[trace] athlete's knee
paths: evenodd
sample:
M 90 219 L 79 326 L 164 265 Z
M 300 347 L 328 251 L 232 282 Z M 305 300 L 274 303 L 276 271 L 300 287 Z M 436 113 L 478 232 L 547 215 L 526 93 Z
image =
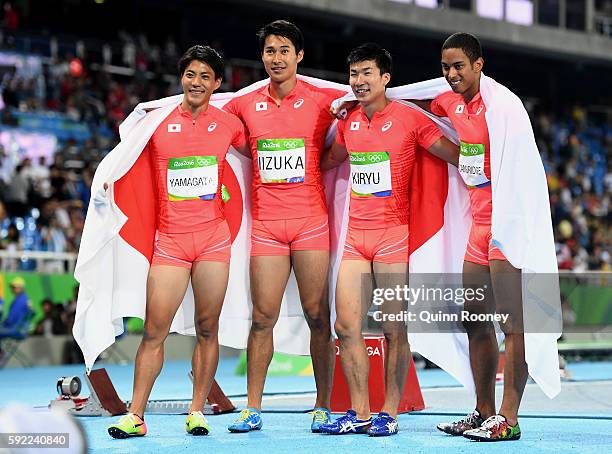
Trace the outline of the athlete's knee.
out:
M 353 321 L 348 321 L 337 319 L 334 326 L 335 331 L 338 338 L 342 343 L 342 341 L 357 337 L 361 335 L 361 328 L 356 325 Z
M 162 345 L 169 333 L 168 329 L 164 326 L 161 326 L 150 323 L 149 324 L 145 323 L 142 340 L 142 343 L 149 345 Z
M 465 330 L 467 334 L 469 339 L 483 338 L 493 336 L 495 335 L 495 330 L 494 326 L 492 322 L 484 321 L 468 321 L 466 320 L 462 322 Z
M 254 310 L 252 316 L 252 320 L 251 331 L 260 332 L 271 331 L 274 327 L 276 323 L 278 316 L 277 314 L 268 313 Z
M 218 320 L 214 320 L 209 318 L 202 318 L 197 320 L 195 325 L 196 331 L 196 335 L 199 340 L 209 341 L 217 338 L 218 334 L 218 327 L 219 325 Z
M 330 327 L 329 312 L 321 308 L 318 307 L 313 309 L 304 310 L 305 317 L 309 328 L 313 331 L 330 331 Z
M 513 316 L 513 314 L 509 314 L 505 322 L 501 321 L 499 326 L 505 335 L 512 334 L 520 334 L 524 333 L 523 320 L 521 316 Z
M 403 324 L 399 324 L 400 326 L 385 327 L 383 330 L 384 335 L 387 345 L 404 344 L 408 344 L 407 332 L 406 328 Z

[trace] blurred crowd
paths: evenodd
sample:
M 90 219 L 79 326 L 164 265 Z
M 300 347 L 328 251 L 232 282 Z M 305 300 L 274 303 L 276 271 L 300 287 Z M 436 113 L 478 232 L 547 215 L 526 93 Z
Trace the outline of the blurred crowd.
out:
M 586 110 L 580 107 L 574 107 L 563 115 L 556 117 L 548 113 L 540 113 L 533 116 L 534 130 L 547 172 L 558 264 L 560 269 L 581 272 L 591 270 L 611 271 L 612 232 L 610 220 L 610 209 L 612 189 L 612 172 L 608 158 L 612 153 L 612 127 L 604 120 L 590 120 Z
M 177 91 L 178 81 L 174 64 L 178 57 L 177 45 L 169 38 L 164 46 L 149 45 L 144 35 L 134 37 L 121 32 L 121 48 L 101 57 L 103 61 L 130 70 L 110 72 L 89 62 L 85 50 L 76 45 L 77 53 L 53 57 L 44 65 L 41 76 L 29 79 L 20 76 L 15 72 L 5 72 L 0 78 L 0 128 L 16 127 L 15 112 L 56 112 L 77 123 L 86 125 L 90 135 L 84 140 L 60 140 L 50 163 L 43 158 L 11 160 L 9 150 L 0 149 L 0 248 L 13 251 L 22 250 L 65 252 L 78 252 L 94 172 L 98 162 L 118 142 L 118 127 L 138 102 L 170 95 Z M 612 190 L 612 174 L 608 160 L 612 147 L 612 130 L 606 121 L 594 121 L 587 109 L 575 107 L 565 112 L 540 111 L 533 108 L 531 113 L 534 129 L 547 172 L 559 267 L 568 270 L 611 270 L 610 194 Z M 229 68 L 226 89 L 232 90 L 245 85 L 262 76 L 256 62 L 252 68 L 248 66 Z M 61 262 L 51 263 L 46 271 L 63 271 Z M 14 263 L 23 270 L 27 263 Z

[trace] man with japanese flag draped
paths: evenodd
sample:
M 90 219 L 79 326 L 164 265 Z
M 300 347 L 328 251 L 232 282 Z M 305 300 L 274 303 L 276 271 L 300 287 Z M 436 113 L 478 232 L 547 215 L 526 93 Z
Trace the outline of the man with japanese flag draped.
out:
M 152 258 L 146 285 L 147 294 L 144 333 L 136 358 L 133 396 L 129 413 L 107 429 L 113 438 L 144 436 L 147 432 L 144 413 L 150 392 L 163 364 L 165 339 L 190 282 L 194 298 L 194 323 L 197 341 L 193 355 L 193 399 L 186 423 L 187 432 L 194 435 L 208 435 L 209 427 L 202 411 L 213 381 L 218 362 L 219 348 L 217 337 L 218 322 L 228 282 L 231 240 L 230 230 L 224 214 L 221 182 L 225 167 L 228 148 L 243 149 L 246 143 L 244 127 L 237 118 L 209 104 L 212 92 L 220 87 L 224 66 L 223 59 L 214 49 L 204 46 L 194 46 L 187 51 L 178 63 L 184 94 L 182 102 L 166 116 L 152 134 L 141 155 L 140 162 L 149 174 L 142 183 L 153 182 L 155 197 L 153 206 L 157 219 Z M 116 189 L 121 191 L 120 183 Z

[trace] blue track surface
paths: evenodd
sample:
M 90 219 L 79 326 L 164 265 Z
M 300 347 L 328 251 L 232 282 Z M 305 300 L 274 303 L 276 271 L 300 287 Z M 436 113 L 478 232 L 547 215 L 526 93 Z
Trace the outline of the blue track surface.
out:
M 211 436 L 195 438 L 184 433 L 184 416 L 161 416 L 153 415 L 146 418 L 150 434 L 140 439 L 112 440 L 103 428 L 111 418 L 100 418 L 84 421 L 91 447 L 108 453 L 153 452 L 191 452 L 195 449 L 213 450 L 217 452 L 242 452 L 248 450 L 253 453 L 330 452 L 372 453 L 376 451 L 421 452 L 447 454 L 451 452 L 494 452 L 505 453 L 514 451 L 558 454 L 573 451 L 602 454 L 612 449 L 612 442 L 609 433 L 612 421 L 589 421 L 588 425 L 576 421 L 527 419 L 520 421 L 524 436 L 520 441 L 504 443 L 476 443 L 462 438 L 448 436 L 436 430 L 435 425 L 442 420 L 439 416 L 409 415 L 400 415 L 399 420 L 401 430 L 399 435 L 386 438 L 372 438 L 362 435 L 329 436 L 309 433 L 309 414 L 264 414 L 264 427 L 262 431 L 245 434 L 231 434 L 225 428 L 237 415 L 221 415 L 209 418 L 212 428 Z M 575 431 L 564 429 L 573 426 Z
M 399 419 L 401 431 L 398 436 L 381 439 L 353 435 L 336 437 L 309 433 L 309 415 L 302 413 L 264 413 L 264 429 L 260 432 L 245 434 L 231 434 L 225 429 L 237 414 L 213 416 L 209 418 L 213 433 L 207 437 L 191 437 L 184 432 L 184 416 L 149 414 L 146 419 L 150 434 L 143 438 L 126 440 L 113 440 L 107 435 L 106 427 L 114 418 L 79 418 L 87 433 L 92 452 L 124 453 L 135 452 L 191 452 L 195 449 L 213 449 L 217 452 L 236 452 L 248 449 L 257 452 L 277 453 L 303 451 L 371 452 L 375 450 L 442 453 L 483 451 L 490 452 L 591 452 L 599 454 L 612 451 L 612 413 L 595 415 L 586 423 L 577 419 L 559 418 L 558 413 L 542 411 L 541 416 L 521 418 L 523 438 L 517 442 L 493 444 L 477 444 L 464 439 L 451 437 L 436 431 L 435 426 L 438 422 L 448 420 L 449 416 L 436 414 L 436 408 L 428 408 L 425 412 L 401 415 Z M 0 371 L 0 408 L 15 400 L 31 406 L 45 406 L 55 395 L 55 383 L 59 376 L 83 374 L 82 366 L 59 366 L 28 369 L 7 369 Z M 188 399 L 191 394 L 191 384 L 187 376 L 190 366 L 189 362 L 167 362 L 153 390 L 151 399 Z M 570 364 L 573 380 L 588 386 L 592 382 L 609 382 L 612 393 L 612 363 L 599 362 Z M 314 392 L 314 377 L 267 377 L 266 393 Z M 245 395 L 247 378 L 233 375 L 237 360 L 225 359 L 220 362 L 217 379 L 226 394 L 233 396 Z M 106 368 L 120 396 L 125 400 L 131 396 L 133 365 L 121 366 L 109 364 Z M 457 382 L 440 370 L 419 370 L 419 378 L 422 388 L 447 388 L 450 397 Z M 572 415 L 571 402 L 564 413 Z M 456 412 L 463 412 L 465 408 L 457 408 Z M 451 397 L 448 407 L 453 407 Z M 604 402 L 609 396 L 601 396 Z

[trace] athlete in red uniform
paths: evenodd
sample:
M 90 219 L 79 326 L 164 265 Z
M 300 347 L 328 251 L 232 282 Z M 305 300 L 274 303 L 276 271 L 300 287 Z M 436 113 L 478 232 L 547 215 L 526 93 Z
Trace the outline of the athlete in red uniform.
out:
M 201 411 L 210 390 L 218 362 L 218 323 L 228 281 L 230 249 L 230 234 L 223 212 L 220 181 L 226 161 L 225 156 L 230 145 L 242 150 L 246 145 L 245 129 L 235 116 L 209 105 L 210 96 L 220 85 L 224 67 L 223 58 L 210 47 L 194 46 L 185 53 L 178 64 L 184 93 L 184 100 L 156 129 L 144 150 L 151 158 L 157 191 L 159 215 L 153 258 L 147 281 L 147 298 L 144 334 L 136 357 L 133 396 L 130 413 L 108 428 L 109 434 L 116 438 L 146 435 L 143 415 L 151 389 L 163 363 L 163 344 L 191 279 L 195 302 L 195 324 L 197 339 L 192 361 L 193 381 L 193 395 L 190 413 L 187 418 L 186 430 L 193 435 L 208 435 L 209 427 Z
M 521 433 L 517 419 L 518 410 L 528 375 L 524 349 L 521 288 L 521 271 L 511 265 L 500 250 L 492 244 L 491 225 L 492 202 L 489 135 L 485 117 L 486 107 L 480 95 L 480 77 L 484 62 L 480 43 L 475 36 L 465 33 L 457 33 L 448 38 L 442 48 L 442 71 L 452 90 L 437 97 L 431 104 L 431 111 L 435 114 L 448 117 L 457 131 L 461 142 L 459 162 L 459 170 L 469 190 L 473 221 L 464 262 L 463 278 L 465 287 L 488 288 L 492 290 L 484 302 L 466 302 L 465 309 L 475 313 L 498 313 L 510 315 L 509 321 L 501 325 L 505 335 L 504 390 L 503 400 L 498 415 L 495 406 L 495 382 L 499 352 L 493 324 L 489 322 L 464 322 L 468 334 L 471 367 L 475 382 L 477 399 L 476 410 L 457 422 L 437 425 L 440 430 L 453 435 L 462 435 L 475 440 L 498 441 L 518 439 Z
M 383 329 L 388 348 L 385 352 L 385 403 L 377 418 L 371 421 L 368 394 L 369 362 L 361 330 L 363 314 L 370 306 L 369 300 L 362 305 L 362 283 L 369 281 L 373 272 L 377 288 L 393 288 L 407 284 L 408 258 L 409 187 L 416 154 L 426 150 L 456 165 L 457 146 L 448 141 L 426 115 L 396 101 L 390 101 L 385 95 L 385 89 L 391 77 L 391 55 L 377 44 L 365 44 L 353 50 L 349 56 L 350 85 L 361 107 L 352 110 L 345 120 L 339 122 L 336 143 L 325 156 L 322 166 L 327 169 L 339 164 L 349 157 L 351 166 L 351 192 L 348 231 L 336 289 L 336 332 L 340 341 L 340 355 L 351 398 L 352 410 L 335 422 L 324 425 L 321 430 L 333 434 L 368 432 L 372 436 L 392 435 L 398 432 L 397 411 L 410 359 L 410 352 L 405 324 L 390 320 L 386 315 L 398 314 L 405 310 L 405 301 L 385 301 L 382 306 L 383 318 Z
M 331 337 L 327 283 L 329 266 L 329 225 L 320 171 L 320 159 L 327 130 L 334 118 L 328 113 L 331 102 L 346 93 L 339 90 L 318 88 L 296 78 L 297 66 L 304 56 L 302 32 L 288 21 L 275 21 L 263 27 L 259 33 L 262 60 L 271 82 L 258 90 L 232 100 L 224 107 L 243 121 L 248 131 L 253 163 L 253 216 L 250 276 L 253 310 L 247 352 L 248 407 L 228 430 L 235 432 L 245 432 L 261 428 L 261 403 L 266 374 L 273 352 L 273 329 L 278 317 L 282 299 L 292 267 L 298 284 L 302 307 L 311 332 L 310 346 L 317 389 L 317 395 L 311 430 L 317 433 L 321 423 L 328 420 L 334 353 Z
M 467 103 L 462 95 L 451 91 L 442 94 L 432 101 L 430 109 L 432 113 L 450 119 L 459 136 L 461 141 L 459 161 L 459 171 L 469 190 L 470 203 L 473 222 L 465 257 L 466 261 L 482 265 L 488 266 L 490 260 L 507 260 L 502 252 L 491 243 L 491 225 L 492 203 L 490 160 L 490 150 L 488 130 L 485 118 L 486 108 L 479 92 Z

